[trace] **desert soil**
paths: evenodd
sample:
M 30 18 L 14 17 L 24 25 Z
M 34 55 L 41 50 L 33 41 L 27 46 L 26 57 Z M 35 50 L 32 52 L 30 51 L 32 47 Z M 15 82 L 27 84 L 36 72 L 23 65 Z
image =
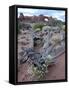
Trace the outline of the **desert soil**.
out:
M 65 79 L 65 53 L 63 54 L 57 58 L 57 63 L 55 65 L 49 66 L 48 71 L 49 69 L 49 71 L 46 76 L 46 80 L 54 80 L 61 79 Z
M 54 80 L 65 79 L 65 53 L 63 54 L 57 58 L 57 61 L 59 61 L 55 64 L 48 67 L 48 73 L 47 73 L 45 78 L 47 79 L 45 80 Z M 24 64 L 19 67 L 18 76 L 18 82 L 28 81 L 32 81 L 33 79 L 33 77 L 31 73 L 32 72 L 30 67 L 28 63 L 26 63 Z

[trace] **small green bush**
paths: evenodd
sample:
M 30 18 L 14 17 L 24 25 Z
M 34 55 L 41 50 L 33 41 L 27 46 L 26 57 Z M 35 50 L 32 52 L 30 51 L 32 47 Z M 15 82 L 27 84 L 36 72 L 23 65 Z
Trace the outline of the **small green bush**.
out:
M 40 28 L 40 32 L 42 29 L 44 25 L 45 27 L 45 25 L 41 23 L 42 24 L 37 23 L 39 24 L 35 24 L 33 27 L 34 31 L 35 30 L 38 28 Z
M 42 68 L 38 69 L 40 68 L 36 67 L 32 66 L 34 67 L 32 68 L 34 76 L 38 79 L 36 80 L 45 80 L 46 78 L 46 73 L 48 72 L 47 65 L 48 64 L 44 64 L 43 63 Z

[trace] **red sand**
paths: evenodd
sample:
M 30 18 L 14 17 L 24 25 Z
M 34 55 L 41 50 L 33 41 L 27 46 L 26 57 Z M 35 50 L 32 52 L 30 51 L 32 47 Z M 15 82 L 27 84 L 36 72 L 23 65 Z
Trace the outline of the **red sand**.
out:
M 57 58 L 57 61 L 58 61 L 56 64 L 53 65 L 48 67 L 48 70 L 49 72 L 47 73 L 45 78 L 46 78 L 46 80 L 59 80 L 59 79 L 65 79 L 65 53 L 60 56 Z M 18 72 L 18 82 L 23 82 L 23 81 L 32 81 L 32 76 L 31 73 L 28 73 L 28 71 L 27 71 L 29 69 L 30 66 L 29 65 L 28 63 L 26 63 L 22 65 L 19 67 L 20 70 L 19 70 L 19 72 Z M 30 71 L 29 72 L 30 72 Z
M 46 76 L 46 80 L 54 80 L 61 79 L 65 79 L 65 54 L 63 54 L 57 58 L 57 62 L 58 61 L 55 65 L 50 66 L 48 69 L 49 71 Z

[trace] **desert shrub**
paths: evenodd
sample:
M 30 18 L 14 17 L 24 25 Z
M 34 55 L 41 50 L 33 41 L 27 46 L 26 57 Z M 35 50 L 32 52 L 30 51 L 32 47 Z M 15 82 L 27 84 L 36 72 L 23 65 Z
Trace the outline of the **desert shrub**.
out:
M 48 72 L 48 66 L 53 64 L 53 60 L 51 55 L 47 55 L 49 56 L 47 57 L 44 64 L 42 64 L 40 68 L 36 66 L 37 67 L 33 66 L 32 69 L 34 75 L 37 79 L 38 80 L 45 80 L 46 79 L 46 75 Z
M 30 30 L 28 29 L 32 28 L 30 24 L 25 23 L 21 22 L 18 22 L 18 32 L 20 32 L 20 30 Z
M 65 31 L 65 25 L 63 25 L 62 28 L 63 31 Z
M 33 28 L 35 31 L 38 27 L 40 30 L 41 31 L 44 25 L 45 24 L 40 23 L 42 24 L 38 23 L 34 25 Z
M 64 22 L 60 20 L 53 20 L 55 19 L 51 20 L 48 24 L 51 26 L 57 26 L 62 27 L 60 26 L 64 25 Z
M 48 71 L 46 62 L 45 64 L 43 64 L 41 68 L 37 67 L 32 66 L 34 67 L 32 69 L 34 70 L 32 70 L 34 75 L 37 79 L 38 80 L 45 80 L 46 78 L 46 74 Z
M 51 65 L 53 62 L 52 56 L 49 54 L 47 57 L 47 66 Z
M 23 27 L 21 23 L 19 21 L 18 23 L 18 33 L 20 33 L 20 31 L 22 28 Z
M 60 38 L 57 38 L 53 39 L 54 43 L 56 44 L 61 42 Z

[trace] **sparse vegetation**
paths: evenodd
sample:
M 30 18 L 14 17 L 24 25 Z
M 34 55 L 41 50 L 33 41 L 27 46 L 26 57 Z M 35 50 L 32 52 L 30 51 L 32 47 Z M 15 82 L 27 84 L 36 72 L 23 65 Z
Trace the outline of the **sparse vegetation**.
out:
M 62 50 L 62 47 L 64 48 L 64 44 L 63 42 L 63 46 L 61 46 L 62 45 L 61 42 L 61 38 L 65 39 L 63 37 L 64 33 L 63 35 L 64 32 L 61 32 L 64 30 L 65 32 L 65 25 L 64 25 L 65 23 L 63 21 L 55 19 L 51 17 L 50 19 L 50 16 L 48 21 L 43 21 L 44 15 L 40 14 L 42 15 L 36 16 L 24 16 L 22 13 L 20 14 L 21 18 L 18 22 L 18 35 L 19 33 L 18 38 L 19 36 L 18 43 L 18 47 L 19 51 L 18 53 L 19 59 L 17 60 L 21 60 L 19 62 L 21 61 L 22 62 L 18 65 L 22 64 L 23 65 L 27 63 L 27 67 L 28 66 L 28 62 L 31 63 L 29 67 L 32 67 L 32 70 L 31 75 L 32 73 L 35 78 L 35 80 L 46 80 L 46 76 L 48 72 L 48 66 L 52 64 L 54 62 L 55 62 L 53 58 L 55 55 L 56 57 L 56 53 L 53 52 L 55 52 L 54 50 L 57 50 L 57 48 L 55 49 L 53 48 L 59 43 L 60 48 L 58 46 L 59 50 L 58 48 L 58 53 L 59 51 L 60 53 L 59 48 L 62 51 L 61 48 Z M 20 54 L 19 53 L 19 52 L 23 52 L 23 51 L 24 47 L 27 53 L 27 55 L 24 55 L 24 56 Z M 28 72 L 26 71 L 30 72 L 31 69 L 27 68 L 23 74 L 26 73 Z M 33 77 L 29 75 L 29 74 L 27 75 L 25 76 L 27 77 Z M 22 34 L 19 34 L 21 30 L 24 30 L 20 33 Z M 26 59 L 25 61 L 27 62 L 24 62 L 24 60 L 25 58 Z
M 46 75 L 48 72 L 48 64 L 49 66 L 52 62 L 52 58 L 49 54 L 48 57 L 45 63 L 39 68 L 40 67 L 34 67 L 33 65 L 32 69 L 34 76 L 37 77 L 38 80 L 45 80 L 46 76 Z
M 43 26 L 45 26 L 45 25 L 41 23 L 41 25 L 39 22 L 37 25 L 36 23 L 33 27 L 33 28 L 35 31 L 38 27 L 40 30 L 38 31 L 42 31 Z
M 35 77 L 37 77 L 38 80 L 44 80 L 46 76 L 47 71 L 48 73 L 47 65 L 48 67 L 47 63 L 44 63 L 41 68 L 35 67 L 33 66 L 32 70 Z

